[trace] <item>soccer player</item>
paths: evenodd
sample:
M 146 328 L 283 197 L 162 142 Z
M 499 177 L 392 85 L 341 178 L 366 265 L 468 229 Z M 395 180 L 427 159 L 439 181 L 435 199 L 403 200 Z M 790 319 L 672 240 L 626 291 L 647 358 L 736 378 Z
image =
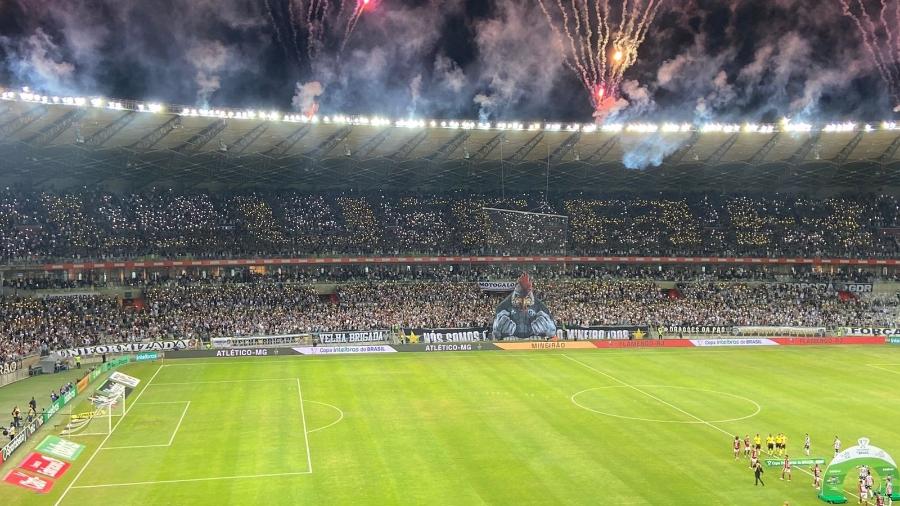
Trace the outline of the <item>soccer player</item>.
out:
M 781 480 L 783 481 L 786 474 L 789 482 L 791 480 L 791 463 L 788 455 L 786 453 L 784 456 L 783 471 L 782 469 Z
M 865 485 L 867 490 L 870 497 L 873 497 L 874 479 L 870 471 L 867 466 L 866 471 L 866 475 L 864 479 Z
M 779 456 L 783 453 L 782 451 L 783 441 L 783 437 L 782 433 L 778 433 L 775 437 L 775 455 Z
M 858 488 L 859 492 L 859 497 L 858 504 L 863 504 L 867 506 L 869 505 L 868 496 L 868 492 L 865 485 L 865 480 L 859 480 Z
M 810 457 L 811 442 L 810 437 L 808 433 L 805 434 L 804 443 L 804 450 L 806 455 Z
M 753 470 L 758 462 L 759 452 L 760 450 L 756 448 L 753 448 L 751 452 L 750 459 L 750 468 Z
M 751 440 L 749 434 L 746 434 L 743 442 L 744 444 L 744 456 L 749 456 L 751 448 Z
M 892 482 L 892 476 L 887 476 L 885 480 L 885 490 L 884 494 L 886 497 L 887 506 L 891 506 L 892 504 L 893 487 Z
M 766 440 L 767 452 L 770 456 L 774 454 L 775 444 L 775 439 L 772 435 L 771 433 L 767 436 Z
M 875 505 L 878 506 L 885 506 L 885 500 L 883 495 L 876 491 L 874 496 L 875 498 Z
M 760 436 L 758 432 L 753 440 L 755 449 L 757 450 L 761 450 L 761 443 L 762 441 Z
M 757 462 L 754 468 L 755 482 L 755 486 L 760 484 L 765 485 L 761 477 L 764 472 L 761 463 Z
M 817 490 L 819 490 L 821 483 L 821 469 L 818 464 L 815 464 L 813 471 L 814 480 L 813 483 L 813 487 Z
M 840 452 L 841 446 L 841 442 L 837 435 L 835 436 L 833 444 L 834 452 L 835 456 L 837 456 Z
M 733 448 L 734 460 L 738 460 L 740 456 L 740 451 L 741 443 L 740 439 L 738 435 L 735 435 L 733 442 Z
M 781 436 L 781 452 L 782 454 L 786 454 L 787 439 L 786 435 L 782 433 Z

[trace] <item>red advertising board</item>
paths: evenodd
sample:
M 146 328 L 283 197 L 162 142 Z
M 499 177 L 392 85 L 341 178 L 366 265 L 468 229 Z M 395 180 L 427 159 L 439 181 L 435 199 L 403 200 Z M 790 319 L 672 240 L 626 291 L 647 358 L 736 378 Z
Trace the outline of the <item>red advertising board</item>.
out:
M 30 474 L 18 469 L 12 469 L 4 478 L 4 482 L 40 493 L 47 493 L 53 488 L 53 480 L 39 476 Z
M 56 479 L 60 477 L 70 468 L 70 463 L 63 461 L 33 451 L 19 466 L 22 469 L 38 473 L 45 476 Z
M 688 340 L 676 339 L 642 339 L 640 340 L 598 340 L 592 341 L 593 345 L 598 348 L 636 348 L 659 347 L 691 347 L 692 343 Z
M 771 340 L 776 342 L 780 345 L 788 345 L 792 346 L 799 345 L 843 345 L 847 344 L 851 345 L 855 344 L 859 345 L 880 344 L 885 344 L 886 340 L 885 336 L 871 336 L 867 337 L 779 337 L 771 338 Z

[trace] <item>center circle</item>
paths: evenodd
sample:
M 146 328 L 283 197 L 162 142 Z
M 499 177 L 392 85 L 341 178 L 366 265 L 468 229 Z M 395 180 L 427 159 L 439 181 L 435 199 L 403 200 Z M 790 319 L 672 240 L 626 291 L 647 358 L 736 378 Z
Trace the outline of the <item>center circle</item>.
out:
M 611 386 L 589 388 L 575 393 L 569 398 L 575 405 L 588 411 L 602 415 L 621 419 L 661 423 L 702 424 L 734 422 L 747 419 L 756 415 L 761 411 L 761 407 L 756 401 L 740 395 L 709 389 L 691 387 L 664 385 L 636 385 L 632 386 L 615 385 Z M 729 408 L 734 409 L 734 404 L 742 404 L 752 406 L 752 412 L 739 416 L 728 418 L 707 420 L 693 411 L 694 407 L 680 406 L 677 401 L 655 399 L 657 390 L 667 389 L 691 392 L 687 397 L 696 397 L 699 393 L 703 400 L 709 400 L 714 398 L 727 399 L 726 404 L 732 404 Z M 651 416 L 643 417 L 633 415 L 638 413 L 625 414 L 617 413 L 615 409 L 597 407 L 597 395 L 591 393 L 615 389 L 628 389 L 640 400 L 645 400 L 670 411 L 683 413 L 683 419 L 668 419 Z M 702 408 L 709 407 L 704 401 Z

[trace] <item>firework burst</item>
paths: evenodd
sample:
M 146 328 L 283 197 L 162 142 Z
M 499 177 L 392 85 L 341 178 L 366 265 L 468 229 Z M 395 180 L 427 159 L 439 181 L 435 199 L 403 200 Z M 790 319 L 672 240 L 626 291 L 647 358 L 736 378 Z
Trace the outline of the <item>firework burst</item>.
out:
M 864 46 L 869 53 L 894 102 L 900 109 L 900 38 L 897 33 L 900 28 L 900 0 L 879 0 L 875 2 L 867 2 L 863 0 L 838 0 L 843 10 L 843 14 L 851 19 L 859 32 Z
M 663 0 L 623 0 L 619 2 L 607 0 L 538 0 L 541 8 L 564 52 L 563 60 L 565 65 L 573 70 L 588 93 L 596 117 L 600 117 L 620 99 L 620 85 L 625 71 L 636 62 L 639 48 L 645 39 L 651 24 Z

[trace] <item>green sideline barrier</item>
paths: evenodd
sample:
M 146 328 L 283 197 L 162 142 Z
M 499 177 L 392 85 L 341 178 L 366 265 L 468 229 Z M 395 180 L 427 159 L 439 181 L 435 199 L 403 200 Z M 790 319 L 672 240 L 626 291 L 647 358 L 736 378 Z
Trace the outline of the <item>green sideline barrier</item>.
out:
M 43 423 L 47 423 L 51 417 L 57 413 L 62 408 L 75 398 L 77 394 L 77 390 L 71 390 L 63 395 L 54 402 L 42 413 Z M 106 362 L 95 368 L 85 376 L 90 378 L 91 383 L 103 373 L 117 367 L 128 363 L 131 358 L 127 356 L 123 356 Z
M 85 380 L 89 383 L 93 382 L 103 373 L 120 366 L 128 363 L 132 357 L 124 356 L 109 361 L 102 364 L 85 374 L 77 383 L 76 388 L 65 393 L 55 401 L 45 410 L 31 423 L 23 428 L 19 435 L 0 450 L 0 463 L 7 461 L 15 450 L 19 447 L 37 431 L 40 426 L 47 422 L 61 409 L 68 404 L 76 397 L 78 393 L 86 389 Z

